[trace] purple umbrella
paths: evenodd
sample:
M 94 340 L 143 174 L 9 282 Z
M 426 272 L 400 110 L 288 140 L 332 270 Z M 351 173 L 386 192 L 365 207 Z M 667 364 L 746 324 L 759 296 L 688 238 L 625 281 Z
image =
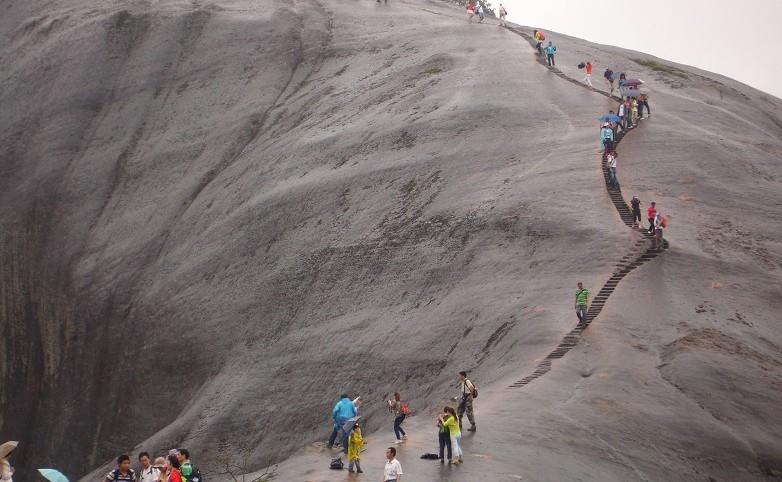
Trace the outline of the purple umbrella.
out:
M 638 86 L 643 84 L 644 83 L 642 80 L 638 79 L 627 79 L 624 83 L 625 86 Z

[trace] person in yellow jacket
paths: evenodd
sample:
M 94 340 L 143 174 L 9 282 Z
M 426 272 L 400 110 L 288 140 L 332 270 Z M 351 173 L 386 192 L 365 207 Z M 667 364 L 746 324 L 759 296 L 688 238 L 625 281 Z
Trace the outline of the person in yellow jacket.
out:
M 448 429 L 452 447 L 453 457 L 449 462 L 449 464 L 463 464 L 463 454 L 460 447 L 461 435 L 459 424 L 459 418 L 452 407 L 445 407 L 443 413 L 438 417 L 443 427 Z
M 361 430 L 359 425 L 357 422 L 354 426 L 349 438 L 348 449 L 349 472 L 354 472 L 354 463 L 358 474 L 363 472 L 360 466 L 360 456 L 364 443 Z

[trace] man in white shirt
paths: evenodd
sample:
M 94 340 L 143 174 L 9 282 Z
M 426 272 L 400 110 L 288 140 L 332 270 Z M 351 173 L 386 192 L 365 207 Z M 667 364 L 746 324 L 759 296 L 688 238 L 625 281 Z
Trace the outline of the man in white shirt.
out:
M 160 478 L 160 470 L 152 466 L 150 460 L 150 455 L 146 452 L 141 452 L 138 457 L 141 468 L 139 476 L 138 482 L 159 482 Z
M 396 454 L 396 449 L 393 447 L 388 447 L 386 451 L 386 460 L 384 471 L 384 477 L 383 482 L 401 482 L 401 477 L 403 474 L 402 468 L 400 462 L 395 458 Z

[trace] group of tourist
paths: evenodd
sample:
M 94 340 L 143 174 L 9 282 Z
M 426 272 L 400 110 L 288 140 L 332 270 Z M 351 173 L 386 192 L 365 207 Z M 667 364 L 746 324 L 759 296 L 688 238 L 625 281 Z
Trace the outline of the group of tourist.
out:
M 456 465 L 463 463 L 463 452 L 461 446 L 462 419 L 465 415 L 471 424 L 467 431 L 474 432 L 478 429 L 475 422 L 473 403 L 478 394 L 477 389 L 464 370 L 458 373 L 458 395 L 452 399 L 458 401 L 457 410 L 447 405 L 435 419 L 439 449 L 438 454 L 441 462 Z M 332 409 L 331 416 L 333 421 L 331 434 L 326 445 L 330 449 L 340 445 L 343 453 L 347 455 L 349 472 L 363 473 L 361 466 L 361 454 L 367 442 L 362 433 L 359 411 L 361 404 L 361 396 L 351 399 L 348 394 L 343 393 Z M 409 404 L 404 400 L 399 392 L 395 392 L 392 398 L 386 400 L 387 409 L 393 417 L 394 444 L 402 444 L 408 437 L 402 425 L 410 411 Z M 402 474 L 401 463 L 396 459 L 397 449 L 392 446 L 386 450 L 385 482 L 399 482 Z M 332 459 L 331 468 L 338 469 L 344 468 L 340 457 Z
M 204 482 L 200 471 L 191 463 L 189 451 L 185 449 L 170 449 L 166 456 L 157 456 L 153 462 L 148 452 L 141 451 L 138 456 L 138 471 L 132 469 L 130 456 L 126 454 L 120 455 L 117 459 L 117 466 L 105 476 L 105 482 Z
M 104 478 L 104 482 L 204 482 L 200 470 L 194 466 L 190 459 L 189 451 L 185 449 L 172 449 L 164 456 L 156 457 L 153 462 L 149 453 L 144 451 L 139 453 L 137 470 L 133 470 L 130 456 L 126 454 L 120 455 L 116 460 L 116 466 Z M 0 479 L 4 482 L 11 482 L 14 471 L 7 458 L 10 453 L 16 446 L 18 442 L 7 442 L 1 446 L 5 448 L 10 447 L 10 450 L 4 449 L 0 450 Z M 49 469 L 42 469 L 41 472 L 53 472 L 61 477 L 59 472 Z

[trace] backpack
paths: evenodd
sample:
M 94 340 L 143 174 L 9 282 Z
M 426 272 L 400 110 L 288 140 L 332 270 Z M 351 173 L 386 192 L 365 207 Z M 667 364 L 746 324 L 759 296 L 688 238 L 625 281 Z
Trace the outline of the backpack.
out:
M 188 477 L 188 482 L 205 482 L 203 477 L 199 469 L 195 466 L 193 466 L 192 471 L 190 477 Z
M 539 31 L 540 39 L 541 41 L 545 41 L 545 36 L 543 32 L 541 31 Z
M 585 63 L 581 62 L 582 63 L 579 63 L 577 67 L 579 68 L 577 69 L 583 69 L 585 67 Z
M 430 453 L 425 453 L 419 458 L 427 460 L 437 460 L 439 459 L 439 455 L 438 454 Z
M 667 227 L 667 217 L 665 216 L 663 216 L 661 220 L 660 225 L 661 226 L 664 228 Z
M 474 399 L 478 397 L 478 391 L 476 386 L 472 381 L 466 380 L 469 381 L 473 388 L 472 391 L 472 395 L 473 399 Z M 466 388 L 466 384 L 465 382 L 465 386 Z
M 402 403 L 401 406 L 400 410 L 403 415 L 409 415 L 410 413 L 410 409 L 408 403 Z
M 332 459 L 330 463 L 329 468 L 333 470 L 340 470 L 344 468 L 344 464 L 340 457 L 339 457 Z

